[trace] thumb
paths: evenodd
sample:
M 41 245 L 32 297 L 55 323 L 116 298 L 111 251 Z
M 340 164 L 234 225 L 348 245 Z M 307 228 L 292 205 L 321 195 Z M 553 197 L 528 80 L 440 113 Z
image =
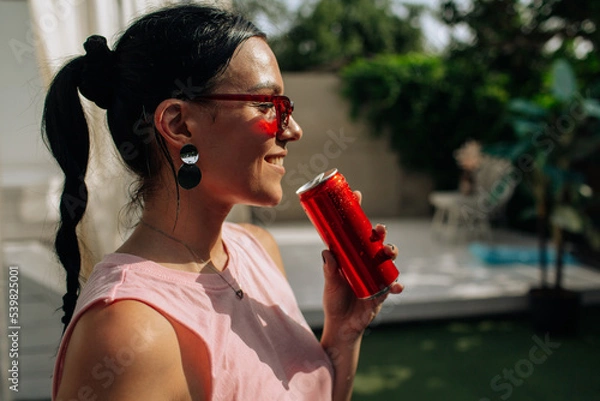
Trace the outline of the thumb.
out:
M 340 285 L 345 285 L 345 280 L 338 268 L 338 264 L 332 252 L 328 250 L 324 250 L 322 253 L 324 264 L 323 268 L 326 286 L 329 286 L 329 288 L 336 288 Z
M 324 266 L 324 270 L 325 276 L 330 276 L 337 275 L 339 274 L 338 269 L 338 265 L 336 260 L 335 257 L 332 252 L 326 249 L 322 251 L 322 255 Z

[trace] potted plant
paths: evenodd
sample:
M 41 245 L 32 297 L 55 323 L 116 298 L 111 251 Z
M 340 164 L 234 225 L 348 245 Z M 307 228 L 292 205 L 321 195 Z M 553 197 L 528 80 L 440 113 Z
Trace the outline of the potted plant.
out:
M 534 214 L 537 220 L 537 230 L 539 245 L 540 284 L 529 291 L 530 310 L 534 326 L 537 331 L 559 334 L 568 334 L 576 331 L 578 310 L 580 306 L 580 294 L 563 287 L 563 271 L 569 236 L 576 235 L 585 239 L 593 248 L 600 248 L 600 234 L 588 212 L 588 206 L 599 198 L 587 183 L 587 178 L 577 167 L 600 152 L 600 104 L 597 99 L 586 98 L 578 90 L 575 76 L 568 62 L 561 59 L 552 65 L 548 90 L 531 100 L 515 99 L 509 103 L 510 119 L 517 138 L 516 142 L 494 147 L 490 150 L 510 158 L 521 173 L 531 191 L 535 204 Z M 553 283 L 548 282 L 548 240 L 552 241 L 554 252 L 555 277 Z

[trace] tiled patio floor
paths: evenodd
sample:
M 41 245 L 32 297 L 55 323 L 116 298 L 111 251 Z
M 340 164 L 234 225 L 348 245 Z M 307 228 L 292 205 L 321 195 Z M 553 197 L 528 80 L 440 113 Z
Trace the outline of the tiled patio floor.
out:
M 522 264 L 487 266 L 469 252 L 466 241 L 446 242 L 437 240 L 432 237 L 428 220 L 402 220 L 386 221 L 382 219 L 388 230 L 387 242 L 395 243 L 399 248 L 400 253 L 396 263 L 401 273 L 400 280 L 406 287 L 401 295 L 389 296 L 377 321 L 392 322 L 522 311 L 527 307 L 526 294 L 529 288 L 539 283 L 539 269 L 535 266 Z M 312 326 L 322 325 L 321 298 L 323 284 L 320 252 L 323 246 L 313 227 L 306 224 L 268 226 L 279 243 L 290 281 L 307 319 Z M 583 291 L 585 303 L 600 303 L 600 271 L 581 266 L 570 265 L 565 268 L 564 284 L 566 288 Z M 497 244 L 535 247 L 535 238 L 508 232 L 494 232 L 491 242 Z M 548 277 L 553 280 L 552 272 Z

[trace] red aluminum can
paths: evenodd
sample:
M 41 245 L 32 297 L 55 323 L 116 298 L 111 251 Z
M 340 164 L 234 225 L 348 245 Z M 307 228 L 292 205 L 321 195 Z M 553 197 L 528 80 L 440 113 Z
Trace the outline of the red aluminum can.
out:
M 301 187 L 296 191 L 304 210 L 326 245 L 335 256 L 341 271 L 356 295 L 360 299 L 370 299 L 387 292 L 392 284 L 397 280 L 399 273 L 394 263 L 384 250 L 383 240 L 376 233 L 354 194 L 343 176 L 336 169 L 332 169 L 319 175 Z

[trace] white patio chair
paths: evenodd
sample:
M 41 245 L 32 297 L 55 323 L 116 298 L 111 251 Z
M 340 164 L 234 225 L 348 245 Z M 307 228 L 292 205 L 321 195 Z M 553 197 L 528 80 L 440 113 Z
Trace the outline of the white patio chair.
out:
M 491 239 L 491 232 L 490 220 L 503 212 L 505 206 L 511 197 L 518 182 L 518 178 L 513 174 L 514 170 L 510 161 L 486 155 L 482 160 L 481 164 L 475 175 L 475 188 L 472 195 L 464 195 L 458 191 L 435 191 L 430 194 L 429 199 L 435 210 L 432 222 L 432 232 L 434 236 L 445 239 L 478 238 L 486 237 Z

